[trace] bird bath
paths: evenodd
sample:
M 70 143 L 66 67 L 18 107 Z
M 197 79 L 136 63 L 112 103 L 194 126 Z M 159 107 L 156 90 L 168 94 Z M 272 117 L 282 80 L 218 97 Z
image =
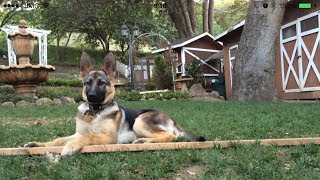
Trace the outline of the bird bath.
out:
M 32 56 L 34 49 L 34 44 L 37 39 L 37 35 L 27 31 L 27 24 L 25 20 L 19 21 L 18 31 L 8 33 L 8 37 L 12 44 L 13 50 L 15 55 L 18 59 L 18 64 L 9 64 L 8 66 L 0 65 L 0 82 L 6 84 L 12 85 L 15 91 L 23 95 L 34 95 L 37 89 L 37 86 L 41 83 L 47 81 L 49 72 L 51 72 L 55 70 L 54 66 L 41 64 L 34 65 L 30 64 L 30 59 L 28 59 Z

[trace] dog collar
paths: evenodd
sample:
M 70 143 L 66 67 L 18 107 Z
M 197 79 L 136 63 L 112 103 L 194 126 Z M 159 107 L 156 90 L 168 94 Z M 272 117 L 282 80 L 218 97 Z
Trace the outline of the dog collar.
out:
M 88 111 L 87 109 L 84 113 L 85 119 L 89 122 L 91 122 L 93 118 L 94 117 L 102 111 L 107 107 L 111 105 L 109 104 L 112 104 L 113 100 L 112 102 L 104 104 L 88 104 Z

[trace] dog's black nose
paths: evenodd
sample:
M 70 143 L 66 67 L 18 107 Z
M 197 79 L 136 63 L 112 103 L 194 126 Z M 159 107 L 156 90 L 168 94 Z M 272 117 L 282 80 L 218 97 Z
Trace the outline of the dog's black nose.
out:
M 87 96 L 89 99 L 96 99 L 97 95 L 96 97 L 96 93 L 90 92 L 89 92 Z

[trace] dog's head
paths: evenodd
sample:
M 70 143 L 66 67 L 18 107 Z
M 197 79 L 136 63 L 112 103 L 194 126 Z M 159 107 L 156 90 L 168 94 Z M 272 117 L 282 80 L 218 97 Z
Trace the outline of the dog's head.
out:
M 94 70 L 94 67 L 92 65 L 90 56 L 87 53 L 83 52 L 81 57 L 80 64 L 80 70 L 81 68 L 80 76 L 83 82 L 83 87 L 82 94 L 83 100 L 91 104 L 105 104 L 109 103 L 113 100 L 115 93 L 115 88 L 113 82 L 112 82 L 114 77 L 115 71 L 115 65 L 116 63 L 113 55 L 110 53 L 105 57 L 101 66 L 101 70 Z

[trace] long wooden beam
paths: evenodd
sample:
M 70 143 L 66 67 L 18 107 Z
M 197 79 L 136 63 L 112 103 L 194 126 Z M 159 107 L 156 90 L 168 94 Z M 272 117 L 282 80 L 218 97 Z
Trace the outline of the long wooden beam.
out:
M 136 151 L 159 150 L 187 149 L 196 149 L 213 148 L 218 147 L 225 148 L 229 147 L 233 145 L 244 145 L 257 144 L 263 146 L 295 146 L 309 144 L 320 144 L 320 137 L 315 138 L 299 138 L 277 139 L 272 139 L 250 140 L 241 140 L 219 141 L 193 142 L 181 142 L 161 143 L 139 144 L 122 144 L 102 145 L 98 145 L 86 146 L 79 152 L 83 153 L 104 152 L 127 151 Z M 56 153 L 61 153 L 63 146 L 57 146 L 55 147 L 45 147 L 23 148 L 0 148 L 0 155 L 6 155 L 4 156 L 15 155 L 30 155 L 43 154 L 47 152 Z

